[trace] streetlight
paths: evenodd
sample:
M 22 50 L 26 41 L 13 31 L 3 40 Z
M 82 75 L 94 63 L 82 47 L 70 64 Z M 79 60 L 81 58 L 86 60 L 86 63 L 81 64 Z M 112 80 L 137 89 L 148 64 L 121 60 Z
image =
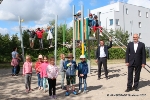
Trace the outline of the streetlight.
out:
M 0 4 L 1 4 L 3 0 L 0 0 Z
M 19 22 L 19 26 L 20 34 L 20 38 L 22 51 L 22 56 L 23 62 L 25 62 L 24 55 L 24 49 L 22 36 L 22 31 L 21 22 L 25 21 L 19 17 L 21 16 L 18 16 Z

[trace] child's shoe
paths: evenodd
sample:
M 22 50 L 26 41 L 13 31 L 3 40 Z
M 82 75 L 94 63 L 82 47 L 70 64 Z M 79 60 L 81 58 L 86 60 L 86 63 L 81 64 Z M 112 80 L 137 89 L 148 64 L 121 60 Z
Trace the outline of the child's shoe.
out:
M 27 89 L 24 91 L 27 93 L 29 93 L 29 90 Z
M 67 91 L 66 90 L 65 96 L 69 96 L 69 92 Z
M 53 97 L 55 99 L 57 99 L 55 94 Z
M 50 99 L 53 99 L 53 96 L 50 96 Z
M 81 90 L 79 90 L 78 93 L 81 93 Z
M 77 95 L 77 93 L 74 89 L 73 94 L 76 95 Z
M 87 92 L 87 90 L 85 90 L 82 92 L 86 94 Z

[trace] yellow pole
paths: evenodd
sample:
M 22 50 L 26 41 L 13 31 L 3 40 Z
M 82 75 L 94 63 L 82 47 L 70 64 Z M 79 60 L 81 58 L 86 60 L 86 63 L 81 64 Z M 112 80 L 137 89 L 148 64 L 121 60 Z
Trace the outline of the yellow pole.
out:
M 82 43 L 82 55 L 84 55 L 84 43 Z
M 82 55 L 84 55 L 84 16 L 83 9 L 83 5 L 81 5 L 81 33 L 79 34 L 82 34 Z

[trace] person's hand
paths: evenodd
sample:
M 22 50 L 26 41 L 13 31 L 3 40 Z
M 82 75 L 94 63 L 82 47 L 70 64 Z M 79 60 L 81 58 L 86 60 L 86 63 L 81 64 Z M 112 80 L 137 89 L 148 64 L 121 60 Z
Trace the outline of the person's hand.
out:
M 22 76 L 24 77 L 26 75 L 23 74 Z
M 142 64 L 142 67 L 145 68 L 145 64 Z
M 95 62 L 98 63 L 98 60 L 96 58 Z
M 85 75 L 81 74 L 79 75 L 83 77 Z
M 109 41 L 112 41 L 112 39 L 113 38 L 109 37 Z
M 126 66 L 129 66 L 129 63 L 126 63 Z

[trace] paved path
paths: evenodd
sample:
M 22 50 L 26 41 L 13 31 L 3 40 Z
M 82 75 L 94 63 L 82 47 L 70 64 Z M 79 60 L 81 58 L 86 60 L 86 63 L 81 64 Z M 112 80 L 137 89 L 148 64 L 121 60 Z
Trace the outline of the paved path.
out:
M 98 80 L 97 79 L 97 66 L 93 66 L 91 70 L 91 74 L 89 74 L 87 80 L 88 88 L 86 88 L 90 91 L 86 94 L 80 93 L 82 94 L 76 95 L 71 94 L 70 96 L 66 97 L 64 96 L 65 92 L 65 91 L 60 89 L 60 74 L 57 80 L 57 95 L 58 99 L 57 100 L 101 100 L 150 100 L 150 74 L 144 69 L 142 69 L 140 82 L 139 85 L 139 90 L 141 91 L 135 92 L 137 91 L 132 91 L 128 93 L 124 92 L 126 88 L 127 78 L 127 67 L 123 64 L 109 64 L 108 67 L 109 71 L 109 75 L 110 79 L 108 80 L 107 81 L 104 77 L 104 73 L 102 70 L 102 78 L 104 79 Z M 11 77 L 10 74 L 11 69 L 0 69 L 0 100 L 47 100 L 49 99 L 48 92 L 47 93 L 43 93 L 42 91 L 36 89 L 37 85 L 37 78 L 34 72 L 32 80 L 32 88 L 35 90 L 30 93 L 25 93 L 24 83 L 24 79 L 21 75 L 19 76 Z M 77 82 L 75 83 L 78 83 L 78 78 L 76 80 Z M 78 85 L 76 85 L 77 90 L 78 89 Z M 150 61 L 148 64 L 150 65 Z

